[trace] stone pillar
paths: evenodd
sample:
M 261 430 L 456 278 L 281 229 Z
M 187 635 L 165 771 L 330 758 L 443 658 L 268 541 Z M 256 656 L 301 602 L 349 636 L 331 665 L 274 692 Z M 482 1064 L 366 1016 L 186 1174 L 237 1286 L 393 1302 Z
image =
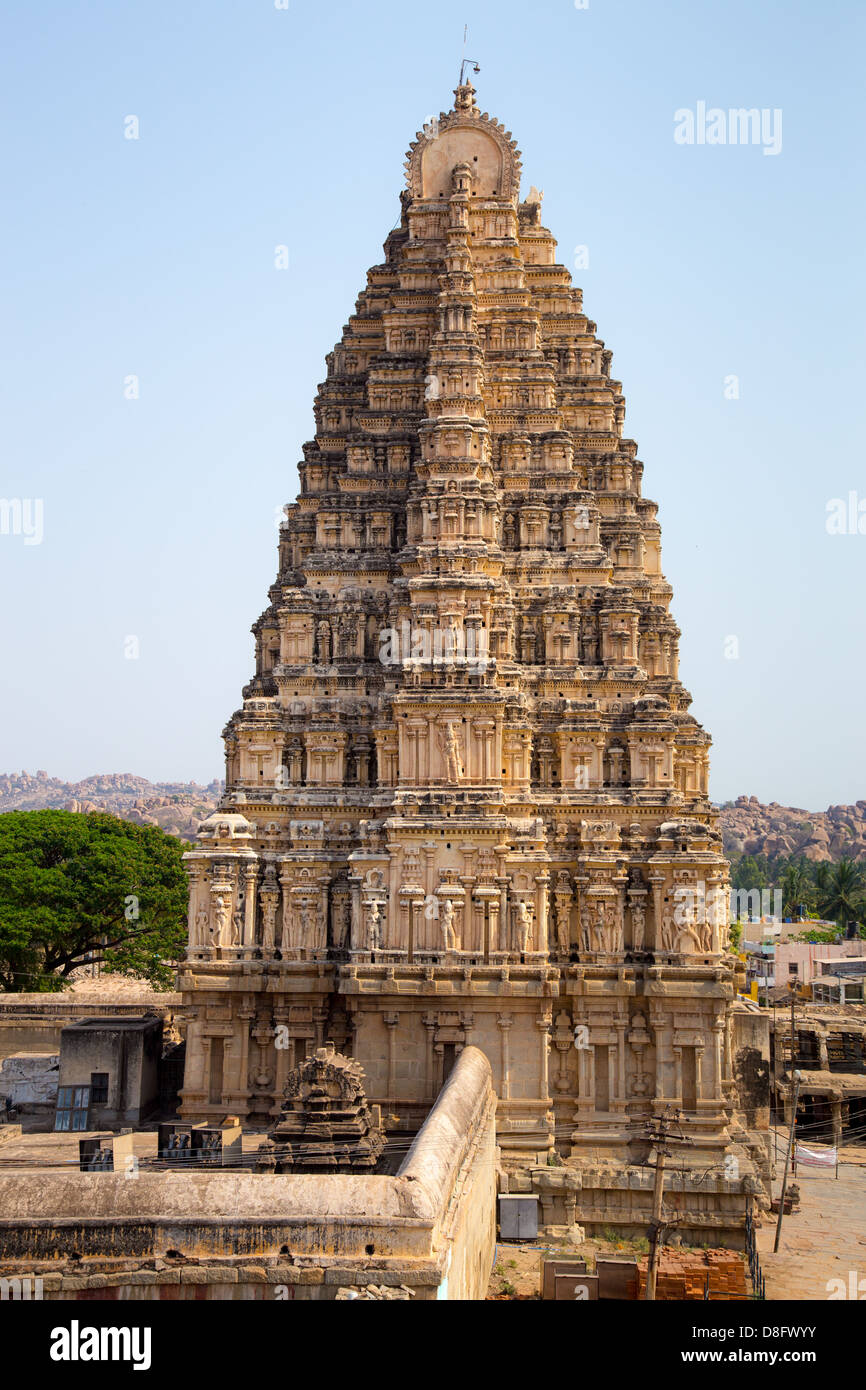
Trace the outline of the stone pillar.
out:
M 258 875 L 258 863 L 246 863 L 243 870 L 244 886 L 244 914 L 243 947 L 252 948 L 257 944 L 255 938 L 256 914 L 256 890 Z
M 712 1096 L 715 1101 L 723 1101 L 723 1054 L 725 1023 L 723 1015 L 714 1020 L 712 1027 L 712 1041 L 713 1075 Z
M 540 1036 L 539 1081 L 539 1099 L 545 1101 L 550 1098 L 549 1087 L 549 1061 L 550 1035 L 552 1020 L 548 1013 L 535 1020 Z
M 509 1033 L 513 1023 L 513 1017 L 508 1014 L 499 1014 L 496 1019 L 500 1030 L 501 1044 L 501 1072 L 500 1099 L 505 1100 L 510 1099 L 510 1066 Z
M 282 907 L 281 920 L 281 928 L 279 940 L 279 948 L 285 958 L 286 951 L 291 949 L 293 924 L 292 919 L 292 901 L 291 894 L 292 872 L 290 866 L 283 864 L 280 869 L 279 874 Z
M 656 1077 L 655 1082 L 655 1098 L 657 1102 L 662 1102 L 668 1098 L 664 1072 L 665 1064 L 665 1046 L 664 1037 L 666 1030 L 664 1023 L 652 1019 L 650 1025 L 653 1032 L 655 1047 Z
M 841 1147 L 842 1139 L 842 1097 L 841 1093 L 831 1093 L 830 1098 L 830 1104 L 833 1134 L 833 1146 L 837 1148 Z
M 240 1023 L 240 1054 L 235 1088 L 238 1100 L 243 1103 L 237 1106 L 245 1115 L 249 1108 L 249 1060 L 250 1024 L 255 1018 L 255 1006 L 246 1001 L 238 1011 L 238 1016 Z
M 626 1048 L 625 1037 L 627 1026 L 627 1020 L 617 1020 L 616 1025 L 617 1041 L 616 1045 L 617 1053 L 617 1075 L 616 1098 L 619 1106 L 624 1108 L 627 1097 L 626 1072 Z
M 508 880 L 506 876 L 497 876 L 496 881 L 500 888 L 499 907 L 499 940 L 497 949 L 501 952 L 509 951 L 508 928 Z
M 591 1089 L 589 1060 L 592 1048 L 585 1046 L 581 1046 L 577 1050 L 578 1096 L 578 1110 L 590 1108 Z M 575 1026 L 579 1025 L 578 1020 L 574 1018 Z
M 271 1107 L 269 1113 L 274 1116 L 279 1116 L 286 1084 L 287 1076 L 290 1066 L 290 1048 L 275 1048 L 276 1030 L 281 1026 L 288 1027 L 289 1013 L 288 1005 L 275 1005 L 273 1011 L 273 1033 L 271 1037 L 271 1047 L 275 1049 L 274 1103 Z
M 432 1014 L 427 1014 L 422 1017 L 422 1022 L 426 1033 L 425 1056 L 425 1078 L 426 1098 L 431 1101 L 435 1096 L 434 1088 L 434 1035 L 436 1024 L 436 1016 Z
M 549 873 L 544 873 L 535 876 L 536 890 L 535 898 L 536 906 L 536 940 L 531 949 L 545 954 L 548 950 L 548 893 Z
M 362 951 L 366 948 L 365 931 L 361 901 L 362 880 L 354 875 L 350 877 L 350 900 L 351 914 L 350 937 L 350 948 L 352 952 Z
M 395 1063 L 396 1058 L 397 1026 L 399 1022 L 399 1012 L 385 1012 L 382 1017 L 387 1030 L 388 1052 L 388 1063 L 386 1093 L 387 1097 L 393 1097 L 396 1078 Z

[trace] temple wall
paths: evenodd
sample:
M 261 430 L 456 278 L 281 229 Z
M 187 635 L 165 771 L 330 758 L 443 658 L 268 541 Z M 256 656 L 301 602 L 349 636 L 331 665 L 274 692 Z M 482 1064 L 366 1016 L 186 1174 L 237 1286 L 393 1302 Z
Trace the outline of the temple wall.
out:
M 249 1173 L 140 1171 L 133 1182 L 117 1173 L 0 1174 L 0 1211 L 15 1213 L 0 1221 L 0 1278 L 40 1277 L 47 1299 L 196 1297 L 221 1298 L 333 1298 L 339 1287 L 409 1284 L 418 1299 L 484 1297 L 495 1247 L 495 1102 L 487 1061 L 476 1048 L 463 1052 L 447 1084 L 395 1177 L 271 1175 Z M 71 1254 L 81 1257 L 73 1272 L 62 1267 Z M 104 1265 L 108 1258 L 122 1267 Z

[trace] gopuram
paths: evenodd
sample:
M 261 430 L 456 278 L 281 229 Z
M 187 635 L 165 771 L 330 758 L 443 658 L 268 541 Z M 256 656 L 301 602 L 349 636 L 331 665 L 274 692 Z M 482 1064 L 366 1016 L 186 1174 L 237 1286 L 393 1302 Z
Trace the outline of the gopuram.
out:
M 541 193 L 520 197 L 520 153 L 509 131 L 477 107 L 470 83 L 457 87 L 455 108 L 426 125 L 409 149 L 401 215 L 333 352 L 315 402 L 316 438 L 303 446 L 298 500 L 284 509 L 277 576 L 255 627 L 256 671 L 226 729 L 227 787 L 221 808 L 204 822 L 187 862 L 191 882 L 188 953 L 179 977 L 189 1023 L 182 1115 L 197 1122 L 230 1112 L 264 1131 L 280 1117 L 288 1075 L 327 1041 L 359 1063 L 388 1132 L 417 1131 L 461 1050 L 471 1042 L 488 1056 L 497 1083 L 497 1137 L 505 1172 L 550 1162 L 626 1165 L 639 1160 L 641 1123 L 671 1107 L 680 1111 L 688 1166 L 719 1171 L 738 1130 L 732 1052 L 733 976 L 727 938 L 727 868 L 708 792 L 709 737 L 693 716 L 678 671 L 678 633 L 662 571 L 657 506 L 642 495 L 643 466 L 623 429 L 626 404 L 605 348 L 541 218 Z M 725 1191 L 741 1191 L 748 1158 Z

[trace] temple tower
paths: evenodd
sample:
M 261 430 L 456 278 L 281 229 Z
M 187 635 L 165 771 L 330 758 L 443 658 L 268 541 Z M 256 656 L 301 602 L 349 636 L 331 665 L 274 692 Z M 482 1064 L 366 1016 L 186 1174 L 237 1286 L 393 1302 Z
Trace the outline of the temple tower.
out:
M 470 1041 L 489 1056 L 498 1089 L 498 1130 L 506 1166 L 532 1163 L 555 1147 L 565 1162 L 630 1161 L 640 1120 L 671 1104 L 682 1110 L 695 1166 L 717 1162 L 732 1138 L 731 973 L 727 951 L 727 869 L 707 786 L 709 738 L 694 718 L 678 672 L 678 635 L 662 570 L 656 505 L 644 497 L 636 443 L 623 436 L 625 402 L 606 350 L 541 218 L 541 194 L 520 198 L 520 154 L 509 132 L 478 108 L 469 83 L 457 88 L 455 107 L 420 131 L 408 152 L 401 218 L 333 350 L 315 401 L 316 435 L 303 449 L 298 500 L 286 507 L 269 606 L 255 624 L 256 671 L 226 729 L 227 792 L 187 858 L 191 882 L 188 955 L 180 977 L 190 1024 L 182 1113 L 198 1120 L 231 1112 L 265 1128 L 280 1114 L 287 1075 L 327 1040 L 359 1061 L 387 1127 L 413 1130 L 428 1111 L 457 1054 Z

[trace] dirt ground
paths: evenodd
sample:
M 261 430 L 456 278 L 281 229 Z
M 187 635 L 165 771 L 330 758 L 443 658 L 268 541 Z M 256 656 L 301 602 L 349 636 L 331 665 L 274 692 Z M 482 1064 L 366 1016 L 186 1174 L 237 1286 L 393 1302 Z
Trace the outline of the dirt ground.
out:
M 789 1216 L 783 1217 L 779 1253 L 773 1254 L 776 1218 L 766 1215 L 757 1234 L 759 1256 L 766 1282 L 768 1299 L 827 1300 L 832 1294 L 841 1297 L 838 1281 L 842 1280 L 846 1299 L 859 1287 L 858 1299 L 866 1301 L 866 1145 L 841 1147 L 838 1180 L 832 1170 L 799 1168 L 795 1178 L 788 1178 L 800 1187 L 800 1206 Z M 776 1195 L 781 1189 L 782 1156 L 787 1138 L 779 1132 L 778 1178 L 773 1188 Z

